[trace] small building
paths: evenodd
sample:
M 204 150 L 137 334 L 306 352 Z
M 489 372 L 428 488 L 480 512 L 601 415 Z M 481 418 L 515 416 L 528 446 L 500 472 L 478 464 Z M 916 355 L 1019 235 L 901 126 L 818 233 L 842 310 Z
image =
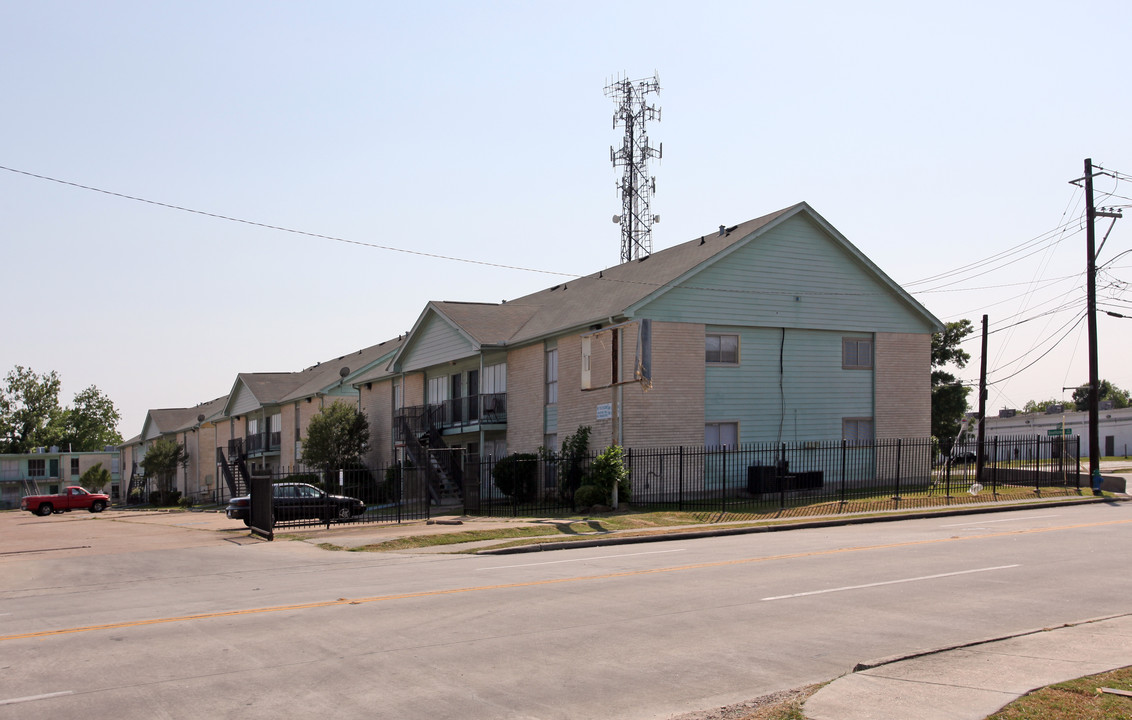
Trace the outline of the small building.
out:
M 1047 412 L 1033 413 L 1018 413 L 1014 411 L 1000 411 L 997 416 L 985 419 L 985 436 L 989 439 L 995 437 L 1027 436 L 1054 437 L 1081 437 L 1080 453 L 1084 459 L 1090 456 L 1089 439 L 1089 412 L 1075 410 L 1071 402 Z M 1098 431 L 1101 457 L 1128 457 L 1132 447 L 1132 408 L 1116 409 L 1109 407 L 1099 411 Z
M 120 469 L 120 455 L 117 447 L 109 447 L 102 451 L 86 452 L 76 452 L 64 451 L 57 447 L 45 447 L 28 454 L 0 454 L 0 509 L 18 508 L 22 497 L 29 494 L 55 494 L 68 485 L 79 485 L 82 474 L 99 463 L 111 473 L 111 485 L 100 490 L 115 499 L 119 496 Z

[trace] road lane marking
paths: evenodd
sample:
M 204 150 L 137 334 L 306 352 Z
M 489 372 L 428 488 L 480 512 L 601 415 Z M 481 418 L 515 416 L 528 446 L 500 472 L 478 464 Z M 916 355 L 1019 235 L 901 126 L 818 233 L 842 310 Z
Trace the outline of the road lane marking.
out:
M 858 585 L 833 588 L 776 596 L 761 598 L 761 601 L 771 601 L 861 589 L 928 580 L 985 572 L 1020 567 L 1019 564 L 1008 565 L 975 569 L 893 580 Z
M 57 692 L 25 697 L 0 700 L 0 706 L 53 698 L 73 694 L 73 691 L 60 691 L 62 692 Z
M 852 552 L 892 549 L 956 542 L 1119 525 L 1132 523 L 1132 519 L 1052 527 L 1014 530 L 978 535 L 971 535 L 864 546 L 860 546 L 768 556 L 709 562 L 673 567 L 626 571 L 594 575 L 427 591 L 352 599 L 344 598 L 290 605 L 255 608 L 111 623 L 0 636 L 0 642 L 15 640 L 56 636 L 103 630 L 111 630 L 217 618 L 362 604 L 453 595 L 467 593 L 547 586 L 560 584 L 733 566 L 774 561 L 826 556 Z
M 1016 522 L 1024 520 L 1041 519 L 1059 517 L 1059 515 L 1048 515 L 1046 516 L 1035 516 L 1011 518 L 998 520 L 975 520 L 970 522 L 940 525 L 943 528 L 976 525 L 1007 522 Z
M 616 559 L 620 558 L 644 555 L 678 552 L 684 551 L 685 548 L 621 554 L 615 555 L 597 556 L 581 558 L 575 558 L 564 560 L 549 561 L 501 566 L 496 566 L 481 568 L 477 570 L 491 570 L 537 566 L 588 561 L 592 560 L 609 559 Z

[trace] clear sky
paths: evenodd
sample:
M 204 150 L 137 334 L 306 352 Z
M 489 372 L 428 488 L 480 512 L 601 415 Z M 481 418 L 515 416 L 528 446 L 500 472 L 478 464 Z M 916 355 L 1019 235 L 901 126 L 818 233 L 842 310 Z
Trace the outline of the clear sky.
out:
M 5 315 L 0 344 L 0 374 L 18 364 L 61 373 L 64 401 L 94 383 L 122 410 L 122 436 L 138 434 L 148 408 L 190 406 L 228 393 L 238 372 L 296 370 L 407 332 L 429 299 L 498 302 L 542 288 L 619 262 L 618 195 L 608 147 L 621 141 L 604 88 L 613 77 L 660 77 L 662 118 L 647 129 L 665 156 L 655 163 L 655 251 L 805 200 L 941 320 L 990 318 L 990 411 L 1052 397 L 1087 380 L 1084 290 L 1083 192 L 1068 182 L 1083 175 L 1083 159 L 1132 177 L 1132 102 L 1127 86 L 1132 7 L 1124 0 L 1067 2 L 445 2 L 195 2 L 10 0 L 0 3 L 0 62 L 4 68 L 4 110 L 0 115 L 0 223 Z M 1132 252 L 1132 216 L 1117 223 L 1100 254 L 1103 308 L 1132 316 Z M 1130 320 L 1100 316 L 1100 376 L 1132 389 Z M 180 207 L 362 243 L 338 242 L 185 212 L 34 178 L 13 169 Z M 1097 178 L 1098 205 L 1132 205 L 1132 180 Z M 372 245 L 539 270 L 527 272 L 384 250 Z M 961 376 L 977 380 L 979 344 L 971 338 L 972 362 Z

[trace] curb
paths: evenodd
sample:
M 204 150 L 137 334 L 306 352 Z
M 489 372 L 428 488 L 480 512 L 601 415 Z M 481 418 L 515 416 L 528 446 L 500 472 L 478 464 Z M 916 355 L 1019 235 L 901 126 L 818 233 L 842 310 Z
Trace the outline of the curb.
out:
M 576 548 L 583 548 L 715 537 L 806 529 L 817 529 L 849 525 L 982 514 L 1101 503 L 1124 502 L 1132 499 L 1127 497 L 1119 498 L 1088 497 L 1074 500 L 1041 502 L 1034 504 L 987 507 L 977 507 L 929 512 L 918 512 L 868 517 L 819 520 L 748 527 L 738 527 L 682 532 L 663 532 L 658 534 L 621 537 L 614 535 L 588 540 L 558 540 L 505 548 L 477 550 L 476 555 L 506 555 Z
M 1061 629 L 1086 625 L 1109 620 L 1132 616 L 1132 613 L 1121 613 L 1112 615 L 1098 617 L 1046 627 L 1038 628 L 951 645 L 860 662 L 855 665 L 849 673 L 856 673 L 899 662 L 972 647 L 1010 639 L 1043 633 Z

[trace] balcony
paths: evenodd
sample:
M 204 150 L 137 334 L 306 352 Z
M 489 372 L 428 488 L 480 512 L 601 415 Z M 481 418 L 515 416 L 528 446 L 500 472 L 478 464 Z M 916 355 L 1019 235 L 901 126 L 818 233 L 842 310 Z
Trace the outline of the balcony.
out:
M 280 451 L 281 445 L 281 432 L 262 432 L 248 435 L 244 438 L 239 438 L 229 441 L 229 457 L 237 456 L 242 451 L 251 456 Z
M 485 425 L 501 425 L 507 422 L 507 400 L 506 393 L 492 393 L 465 397 L 447 400 L 442 403 L 422 406 L 405 407 L 395 412 L 394 417 L 395 438 L 402 441 L 401 428 L 406 426 L 419 435 L 428 431 L 429 427 L 434 427 L 439 430 L 469 430 Z

